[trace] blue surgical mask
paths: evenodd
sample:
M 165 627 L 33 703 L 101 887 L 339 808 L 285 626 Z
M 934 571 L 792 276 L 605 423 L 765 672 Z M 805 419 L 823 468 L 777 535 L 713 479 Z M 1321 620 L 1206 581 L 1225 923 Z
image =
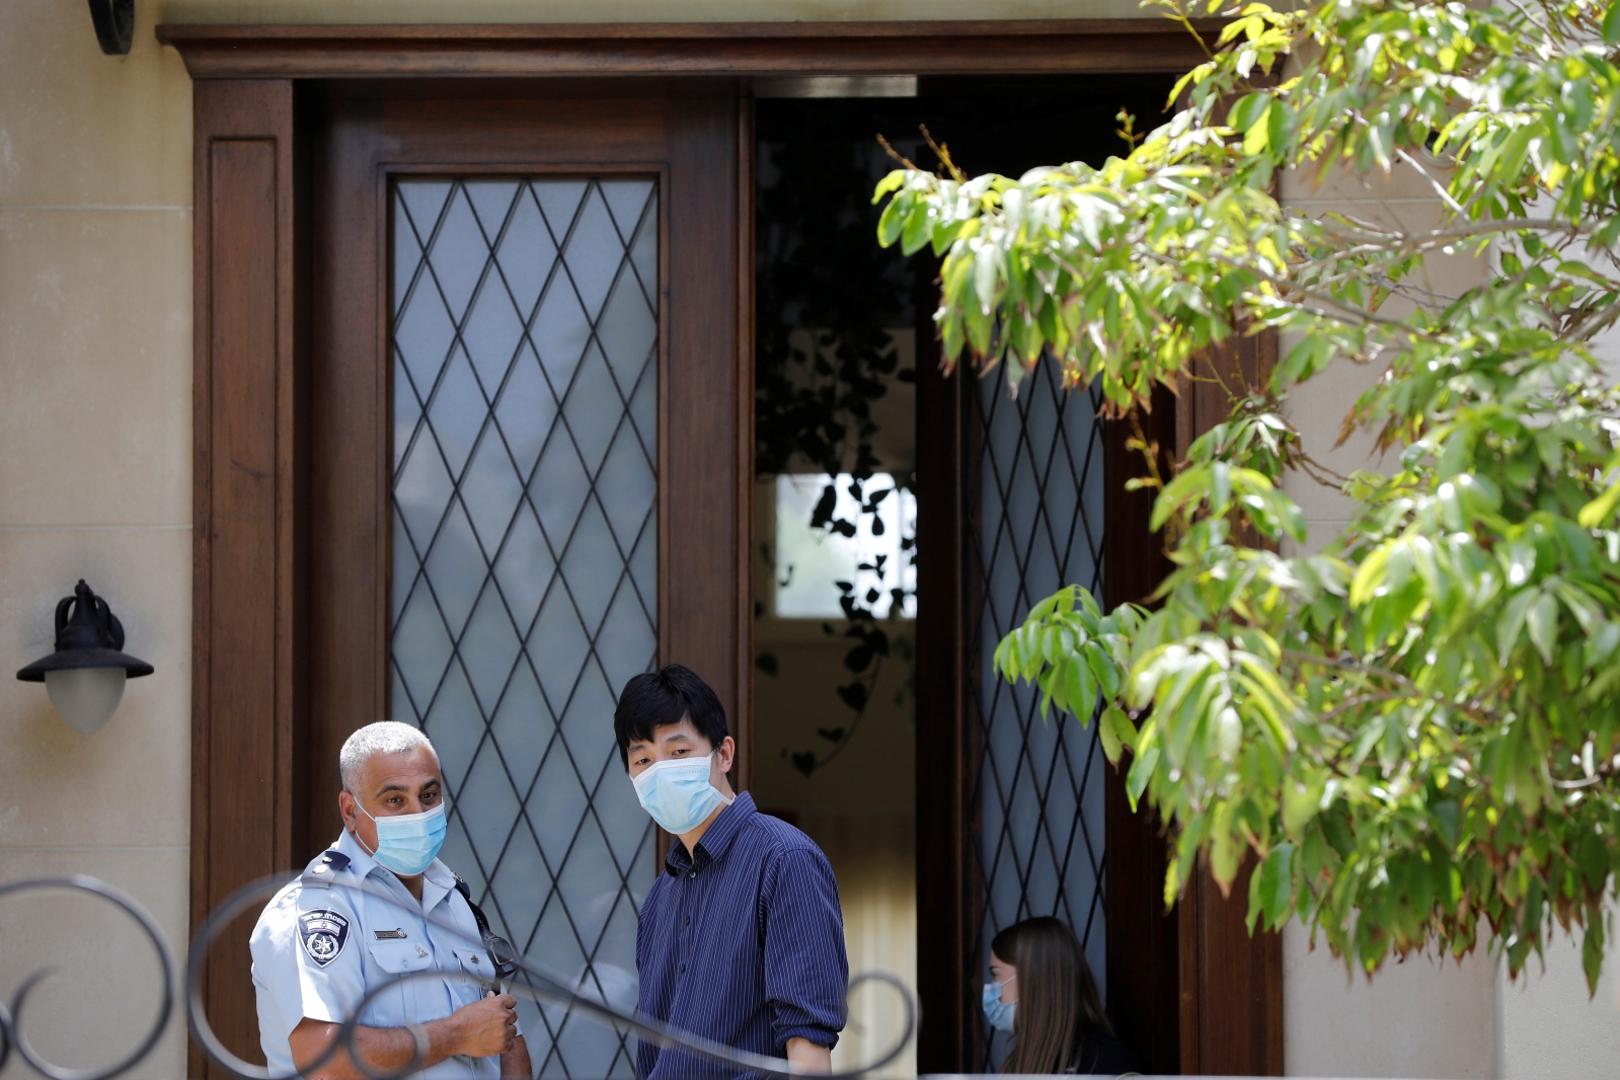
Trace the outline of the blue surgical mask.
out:
M 408 876 L 419 876 L 431 865 L 442 847 L 447 830 L 447 819 L 443 802 L 421 813 L 376 817 L 364 810 L 356 799 L 356 806 L 375 822 L 377 830 L 377 850 L 371 853 L 378 863 L 397 874 Z
M 713 754 L 700 758 L 692 757 L 655 762 L 634 778 L 632 782 L 640 805 L 665 832 L 677 835 L 689 832 L 709 817 L 718 806 L 731 802 L 709 782 Z
M 990 982 L 983 986 L 982 1004 L 987 1021 L 993 1029 L 1006 1032 L 1013 1031 L 1016 1002 L 1010 1003 L 1002 1001 L 1002 993 L 1006 983 L 1013 981 L 1014 976 L 1002 983 Z

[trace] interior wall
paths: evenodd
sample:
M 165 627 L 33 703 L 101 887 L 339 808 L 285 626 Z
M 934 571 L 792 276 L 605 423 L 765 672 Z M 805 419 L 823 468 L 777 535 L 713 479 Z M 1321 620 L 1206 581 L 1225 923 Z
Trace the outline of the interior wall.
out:
M 762 810 L 783 815 L 813 838 L 827 855 L 838 881 L 851 974 L 881 970 L 895 975 L 916 991 L 917 891 L 915 871 L 915 726 L 908 661 L 886 659 L 873 681 L 869 705 L 843 751 L 831 757 L 832 745 L 819 730 L 851 723 L 852 713 L 835 692 L 850 676 L 843 663 L 850 641 L 824 632 L 821 621 L 765 618 L 755 621 L 756 652 L 774 657 L 776 674 L 756 671 L 754 793 Z M 834 1054 L 834 1067 L 851 1068 L 885 1051 L 901 1018 L 893 994 L 876 987 L 852 999 L 850 1022 Z M 910 623 L 891 621 L 885 624 L 897 654 L 908 654 L 915 639 Z M 915 1074 L 915 1050 L 910 1047 L 882 1076 L 906 1076 Z M 817 751 L 826 763 L 807 774 L 792 763 L 793 753 Z M 767 485 L 761 485 L 759 507 L 768 511 Z M 761 567 L 760 581 L 768 588 L 769 568 Z
M 878 677 L 871 704 L 847 750 L 807 777 L 785 756 L 793 751 L 829 745 L 816 734 L 818 728 L 848 722 L 849 712 L 834 692 L 849 677 L 844 668 L 845 639 L 823 635 L 818 624 L 766 620 L 756 626 L 756 647 L 777 656 L 780 675 L 756 679 L 756 747 L 753 788 L 763 810 L 785 814 L 820 845 L 834 868 L 843 908 L 851 974 L 874 970 L 894 973 L 908 986 L 916 989 L 916 927 L 914 726 L 909 694 L 896 701 L 910 675 L 904 664 L 889 662 Z M 871 1058 L 886 1047 L 901 1017 L 891 993 L 874 989 L 852 1000 L 851 1021 L 835 1052 L 834 1066 L 847 1068 Z M 915 1075 L 915 1049 L 911 1048 L 883 1076 Z M 891 630 L 891 637 L 909 640 L 909 632 Z
M 753 791 L 762 809 L 785 816 L 819 843 L 832 865 L 839 885 L 851 974 L 879 970 L 896 975 L 915 992 L 917 920 L 915 765 L 916 724 L 910 687 L 914 624 L 899 618 L 883 622 L 894 655 L 881 661 L 871 685 L 867 707 L 842 750 L 820 733 L 825 729 L 848 728 L 856 718 L 836 690 L 852 679 L 843 662 L 852 642 L 842 634 L 844 619 L 782 619 L 773 615 L 770 591 L 777 567 L 761 555 L 755 569 L 755 653 L 772 657 L 773 671 L 756 668 Z M 850 1021 L 834 1053 L 834 1067 L 852 1068 L 887 1050 L 902 1017 L 892 992 L 875 987 L 852 998 Z M 909 472 L 915 468 L 915 395 L 910 385 L 896 382 L 873 406 L 873 447 L 882 468 Z M 755 488 L 755 552 L 774 548 L 774 483 L 766 478 Z M 913 336 L 909 328 L 892 332 L 902 368 L 914 367 Z M 915 1048 L 910 1046 L 881 1076 L 915 1075 Z M 807 773 L 794 764 L 794 754 L 815 753 L 824 763 Z M 794 338 L 807 350 L 814 335 L 807 332 Z M 835 598 L 838 590 L 830 579 L 821 585 Z M 806 461 L 790 467 L 811 468 Z

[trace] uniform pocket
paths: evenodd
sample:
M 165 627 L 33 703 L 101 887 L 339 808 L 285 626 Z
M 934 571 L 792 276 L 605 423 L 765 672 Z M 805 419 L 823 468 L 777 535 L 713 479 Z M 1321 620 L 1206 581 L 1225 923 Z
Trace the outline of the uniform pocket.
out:
M 451 979 L 454 992 L 464 1004 L 478 1000 L 495 985 L 496 977 L 489 955 L 486 951 L 468 946 L 455 946 L 451 950 L 456 957 L 460 967 L 460 974 Z
M 368 946 L 371 958 L 380 969 L 391 974 L 400 974 L 423 970 L 431 966 L 432 960 L 431 953 L 417 943 L 409 940 L 372 941 Z

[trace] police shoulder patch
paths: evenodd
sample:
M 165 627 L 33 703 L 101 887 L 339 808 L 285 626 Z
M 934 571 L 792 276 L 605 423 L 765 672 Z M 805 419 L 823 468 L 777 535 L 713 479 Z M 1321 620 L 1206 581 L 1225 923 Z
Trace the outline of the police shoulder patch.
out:
M 340 955 L 347 941 L 349 932 L 349 919 L 345 916 L 329 909 L 317 909 L 300 914 L 298 918 L 298 929 L 301 946 L 310 959 L 320 967 L 325 967 Z

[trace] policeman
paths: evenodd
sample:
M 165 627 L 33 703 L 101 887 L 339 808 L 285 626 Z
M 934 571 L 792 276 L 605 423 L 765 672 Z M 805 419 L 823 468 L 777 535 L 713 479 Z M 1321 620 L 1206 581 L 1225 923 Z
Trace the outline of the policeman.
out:
M 362 727 L 350 736 L 341 749 L 339 808 L 345 828 L 339 840 L 269 902 L 250 936 L 261 1045 L 271 1069 L 284 1074 L 318 1059 L 336 1041 L 368 992 L 409 973 L 434 969 L 447 975 L 397 981 L 372 999 L 360 1015 L 352 1046 L 364 1069 L 339 1048 L 314 1075 L 337 1080 L 398 1073 L 413 1063 L 428 1076 L 465 1078 L 531 1077 L 530 1057 L 516 1023 L 514 998 L 500 992 L 497 964 L 504 964 L 503 942 L 491 935 L 460 880 L 436 858 L 446 832 L 442 774 L 436 753 L 422 732 L 404 723 L 382 722 Z

